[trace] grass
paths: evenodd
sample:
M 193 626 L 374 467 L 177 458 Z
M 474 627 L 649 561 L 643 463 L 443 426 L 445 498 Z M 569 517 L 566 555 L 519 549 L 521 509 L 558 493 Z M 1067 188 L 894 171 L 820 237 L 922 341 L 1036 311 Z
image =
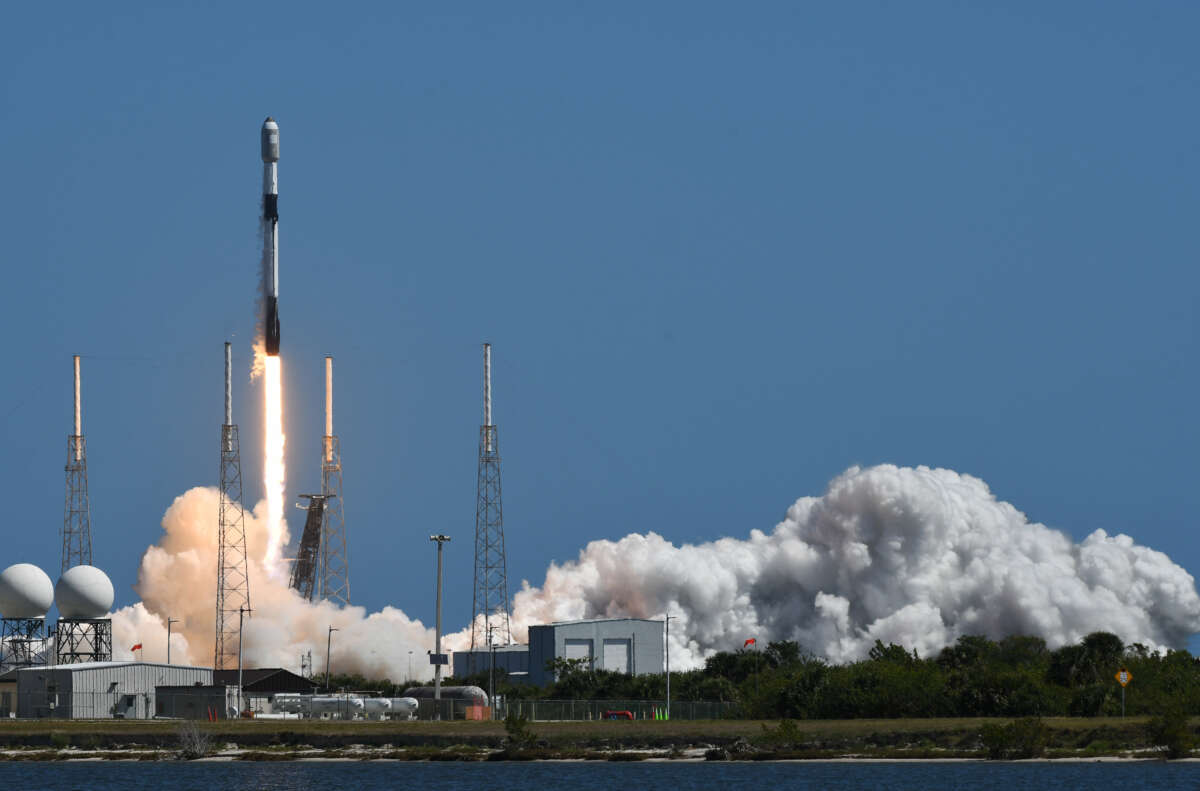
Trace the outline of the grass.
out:
M 642 760 L 648 753 L 628 753 L 630 749 L 663 751 L 660 757 L 681 757 L 680 749 L 753 745 L 752 749 L 730 752 L 735 759 L 826 758 L 849 754 L 888 758 L 969 757 L 979 755 L 981 730 L 987 725 L 1008 724 L 1008 719 L 965 718 L 955 719 L 798 720 L 788 724 L 786 743 L 778 738 L 779 722 L 733 720 L 691 721 L 590 721 L 529 723 L 534 746 L 508 754 L 517 759 L 564 757 L 598 760 Z M 198 730 L 210 738 L 213 750 L 221 752 L 229 742 L 252 753 L 254 760 L 291 759 L 299 749 L 313 750 L 312 755 L 356 757 L 355 752 L 341 752 L 356 744 L 372 749 L 365 758 L 391 757 L 402 760 L 483 760 L 504 745 L 504 722 L 366 722 L 266 720 L 198 722 Z M 84 721 L 0 720 L 0 748 L 56 754 L 55 748 L 70 747 L 101 752 L 110 758 L 129 748 L 175 750 L 179 743 L 179 721 Z M 1148 748 L 1147 717 L 1123 718 L 1045 718 L 1048 757 L 1118 755 Z M 1200 719 L 1188 723 L 1194 730 Z

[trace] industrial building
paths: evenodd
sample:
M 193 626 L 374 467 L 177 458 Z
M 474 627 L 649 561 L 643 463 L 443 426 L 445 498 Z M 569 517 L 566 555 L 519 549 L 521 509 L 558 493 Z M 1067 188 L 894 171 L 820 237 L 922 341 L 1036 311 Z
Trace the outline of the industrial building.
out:
M 660 674 L 664 673 L 664 622 L 645 619 L 622 618 L 570 621 L 529 627 L 528 666 L 528 682 L 538 685 L 547 685 L 555 680 L 554 672 L 546 665 L 556 658 L 586 660 L 588 668 L 635 675 Z
M 213 670 L 208 668 L 141 662 L 94 662 L 29 668 L 17 670 L 17 716 L 23 718 L 93 719 L 145 719 L 154 717 L 157 711 L 156 687 L 210 687 L 213 683 Z
M 529 649 L 527 645 L 494 646 L 494 661 L 497 672 L 504 671 L 512 682 L 528 682 L 529 664 Z M 473 651 L 458 651 L 453 653 L 453 676 L 457 679 L 462 679 L 474 673 L 489 672 L 492 667 L 493 656 L 491 649 L 478 649 Z

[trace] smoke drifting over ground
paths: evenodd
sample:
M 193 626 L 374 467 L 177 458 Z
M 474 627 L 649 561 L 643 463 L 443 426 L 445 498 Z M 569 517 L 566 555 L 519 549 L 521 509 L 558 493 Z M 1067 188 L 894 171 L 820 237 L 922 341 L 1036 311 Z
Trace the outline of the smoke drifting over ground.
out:
M 654 533 L 588 543 L 576 561 L 551 565 L 541 588 L 526 585 L 514 597 L 514 638 L 523 643 L 528 625 L 566 619 L 625 616 L 659 618 L 667 611 L 680 616 L 671 629 L 672 667 L 696 667 L 715 651 L 738 649 L 746 638 L 791 640 L 836 662 L 863 658 L 876 639 L 915 648 L 926 657 L 964 634 L 1035 634 L 1055 647 L 1102 629 L 1153 647 L 1182 647 L 1200 628 L 1200 601 L 1193 577 L 1163 554 L 1135 544 L 1128 536 L 1094 532 L 1077 545 L 1067 535 L 1029 521 L 1011 505 L 997 500 L 981 480 L 949 470 L 884 466 L 849 469 L 833 481 L 823 496 L 800 498 L 770 534 L 754 529 L 747 538 L 676 547 Z M 262 572 L 266 531 L 259 507 L 246 517 L 254 618 L 246 624 L 246 655 L 249 665 L 296 667 L 301 650 L 323 659 L 327 624 L 343 630 L 334 639 L 333 662 L 337 669 L 400 679 L 407 675 L 408 650 L 421 658 L 433 646 L 433 631 L 390 606 L 379 613 L 307 602 Z M 144 601 L 114 616 L 115 651 L 144 641 L 148 660 L 164 642 L 166 615 L 185 619 L 172 650 L 198 664 L 211 662 L 217 491 L 197 488 L 179 497 L 164 516 L 165 538 L 144 555 L 137 589 Z M 469 646 L 469 628 L 445 639 L 452 650 Z
M 268 533 L 264 502 L 245 514 L 252 614 L 244 624 L 244 654 L 246 666 L 299 668 L 301 652 L 312 651 L 314 661 L 323 669 L 328 626 L 339 630 L 332 642 L 332 664 L 335 672 L 358 672 L 371 677 L 389 677 L 398 681 L 407 677 L 408 651 L 413 651 L 415 668 L 433 642 L 433 632 L 392 607 L 368 615 L 362 607 L 340 608 L 326 602 L 308 603 L 282 581 L 267 575 L 262 561 L 267 555 Z M 142 657 L 148 661 L 165 660 L 166 617 L 181 619 L 172 632 L 172 662 L 212 666 L 215 623 L 215 592 L 218 491 L 214 488 L 195 487 L 177 498 L 163 517 L 164 536 L 157 545 L 148 548 L 142 559 L 136 589 L 143 601 L 113 614 L 114 658 L 132 658 L 128 649 L 139 642 L 145 646 Z

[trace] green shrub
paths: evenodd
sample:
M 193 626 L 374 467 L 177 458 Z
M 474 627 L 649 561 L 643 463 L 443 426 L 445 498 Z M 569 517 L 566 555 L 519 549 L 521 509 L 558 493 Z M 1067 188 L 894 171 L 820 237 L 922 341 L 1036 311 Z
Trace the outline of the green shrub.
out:
M 1178 759 L 1190 756 L 1195 741 L 1194 736 L 1189 727 L 1186 713 L 1180 708 L 1175 708 L 1151 719 L 1147 726 L 1148 735 L 1152 743 L 1164 752 L 1168 759 Z
M 981 732 L 981 738 L 987 758 L 993 760 L 1008 760 L 1039 757 L 1044 754 L 1048 736 L 1048 729 L 1040 718 L 1031 717 L 1015 720 L 1005 725 L 991 724 L 984 726 Z

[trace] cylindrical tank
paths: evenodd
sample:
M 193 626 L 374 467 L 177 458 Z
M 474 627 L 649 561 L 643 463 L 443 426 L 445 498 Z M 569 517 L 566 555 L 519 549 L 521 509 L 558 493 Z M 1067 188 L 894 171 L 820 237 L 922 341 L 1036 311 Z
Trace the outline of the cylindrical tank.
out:
M 391 705 L 389 714 L 392 718 L 411 719 L 415 717 L 419 707 L 419 701 L 415 698 L 409 697 L 391 698 Z
M 368 714 L 384 714 L 391 710 L 391 700 L 388 698 L 380 698 L 368 697 L 362 699 L 363 705 L 363 711 Z
M 49 577 L 36 565 L 25 563 L 19 563 L 11 566 L 0 573 L 0 616 L 13 619 L 31 619 L 44 618 L 54 601 L 54 587 Z
M 345 719 L 350 719 L 363 711 L 364 707 L 364 699 L 353 696 L 315 696 L 310 699 L 310 711 L 313 716 L 319 716 L 323 714 L 330 714 Z
M 70 619 L 87 619 L 100 618 L 107 614 L 114 602 L 114 591 L 111 581 L 105 573 L 94 566 L 80 565 L 71 568 L 64 572 L 54 589 L 54 598 L 61 616 Z

